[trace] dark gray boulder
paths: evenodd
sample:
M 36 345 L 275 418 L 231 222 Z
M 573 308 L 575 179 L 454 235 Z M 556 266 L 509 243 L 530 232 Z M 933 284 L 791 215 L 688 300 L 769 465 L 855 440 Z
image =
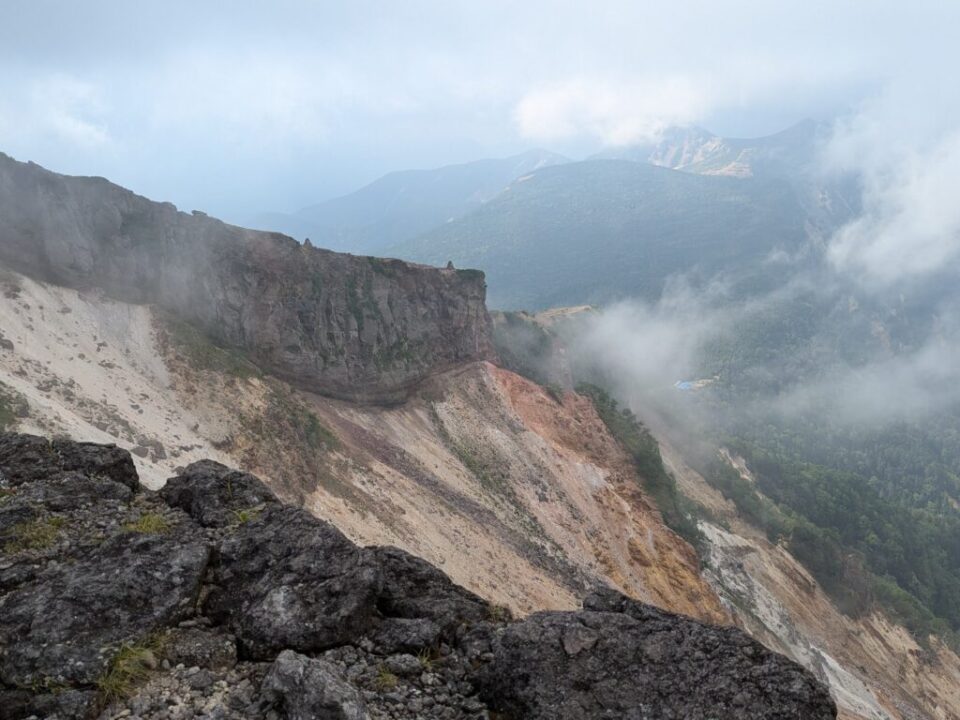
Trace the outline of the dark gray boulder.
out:
M 735 628 L 710 626 L 638 603 L 610 591 L 589 597 L 582 612 L 540 612 L 510 626 L 494 642 L 494 660 L 477 677 L 481 697 L 507 720 L 592 720 L 596 719 L 643 720 L 715 719 L 814 720 L 836 718 L 836 708 L 826 689 L 799 665 L 763 647 Z
M 214 587 L 204 609 L 214 621 L 226 624 L 237 637 L 241 657 L 270 660 L 277 652 L 288 648 L 303 652 L 316 651 L 359 639 L 375 620 L 382 579 L 379 565 L 330 524 L 319 520 L 302 509 L 270 504 L 259 516 L 238 526 L 220 547 L 219 566 L 214 574 Z
M 423 618 L 414 619 L 400 618 L 385 618 L 370 638 L 382 654 L 407 653 L 417 653 L 422 650 L 436 647 L 440 643 L 441 631 L 439 626 L 431 620 Z
M 259 479 L 250 474 L 231 469 L 215 461 L 203 460 L 189 465 L 179 475 L 169 479 L 160 491 L 160 495 L 169 505 L 182 509 L 197 522 L 206 527 L 221 527 L 236 523 L 243 518 L 243 514 L 266 503 L 277 503 L 277 498 Z
M 140 489 L 138 475 L 130 453 L 116 446 L 72 441 L 68 439 L 54 439 L 51 446 L 59 457 L 61 468 L 66 471 L 75 471 L 91 477 L 106 478 L 125 485 L 135 492 Z
M 129 453 L 115 445 L 103 445 L 59 439 L 50 440 L 37 436 L 7 432 L 0 434 L 0 486 L 14 486 L 39 480 L 46 480 L 59 473 L 66 472 L 77 472 L 92 478 L 106 478 L 122 484 L 136 493 L 140 486 L 135 466 Z
M 279 654 L 265 678 L 261 687 L 261 696 L 264 701 L 275 708 L 288 720 L 367 720 L 368 716 L 363 699 L 355 687 L 346 682 L 339 670 L 329 662 L 309 658 L 288 650 Z
M 395 547 L 383 546 L 369 549 L 383 573 L 383 586 L 378 603 L 379 610 L 386 617 L 413 619 L 429 619 L 439 627 L 446 638 L 451 639 L 461 624 L 478 622 L 486 619 L 490 612 L 490 604 L 483 599 L 451 581 L 447 575 L 425 561 Z
M 153 632 L 192 614 L 210 552 L 204 543 L 169 536 L 120 534 L 105 541 L 96 553 L 72 563 L 53 564 L 24 585 L 0 597 L 0 682 L 10 687 L 36 687 L 72 685 L 91 686 L 104 674 L 121 643 L 137 643 Z

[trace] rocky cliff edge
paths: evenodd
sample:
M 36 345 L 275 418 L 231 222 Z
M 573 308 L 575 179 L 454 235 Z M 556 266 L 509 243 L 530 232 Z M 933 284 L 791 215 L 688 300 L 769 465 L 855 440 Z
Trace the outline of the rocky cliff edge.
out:
M 351 400 L 383 403 L 398 402 L 427 375 L 463 362 L 493 358 L 482 271 L 432 268 L 394 260 L 355 256 L 316 249 L 279 234 L 245 230 L 198 213 L 181 213 L 172 204 L 153 202 L 100 178 L 69 177 L 50 172 L 33 163 L 20 163 L 0 152 L 0 265 L 48 282 L 80 289 L 98 288 L 114 299 L 157 306 L 193 324 L 224 346 L 238 348 L 263 367 L 305 389 Z

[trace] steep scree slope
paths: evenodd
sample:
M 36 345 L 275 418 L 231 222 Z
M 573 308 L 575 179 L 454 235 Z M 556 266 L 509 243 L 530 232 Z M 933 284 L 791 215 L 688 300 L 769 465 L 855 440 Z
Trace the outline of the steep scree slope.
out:
M 298 508 L 282 505 L 256 478 L 208 461 L 189 466 L 157 495 L 140 488 L 130 456 L 112 447 L 51 442 L 39 436 L 0 434 L 0 706 L 4 718 L 103 718 L 133 713 L 142 718 L 192 717 L 215 711 L 220 718 L 490 718 L 489 709 L 504 719 L 695 718 L 827 719 L 837 716 L 828 692 L 807 671 L 733 629 L 713 627 L 665 613 L 607 590 L 589 596 L 584 611 L 543 613 L 514 623 L 428 564 L 395 548 L 356 546 L 331 525 Z
M 155 203 L 99 178 L 67 177 L 0 155 L 0 264 L 46 281 L 77 288 L 99 288 L 109 296 L 130 302 L 155 304 L 194 324 L 224 345 L 245 349 L 261 365 L 304 388 L 361 401 L 393 402 L 400 399 L 429 373 L 466 361 L 491 357 L 484 277 L 481 272 L 430 268 L 397 261 L 343 255 L 301 245 L 289 237 L 230 226 L 200 213 L 184 214 L 168 203 Z

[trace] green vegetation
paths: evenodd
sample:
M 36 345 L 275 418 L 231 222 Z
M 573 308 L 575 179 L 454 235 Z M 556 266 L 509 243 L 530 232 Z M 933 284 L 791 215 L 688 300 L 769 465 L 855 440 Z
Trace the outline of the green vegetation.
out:
M 170 529 L 170 523 L 164 516 L 158 513 L 144 513 L 139 516 L 136 521 L 125 523 L 122 527 L 123 531 L 145 534 L 166 534 Z
M 394 277 L 396 274 L 396 269 L 394 265 L 395 261 L 378 257 L 369 256 L 367 259 L 373 271 L 386 277 Z
M 547 393 L 556 403 L 561 404 L 563 403 L 564 395 L 563 389 L 558 385 L 554 383 L 549 383 L 543 386 Z
M 165 323 L 168 337 L 172 345 L 185 355 L 193 369 L 223 373 L 241 379 L 261 376 L 261 371 L 241 351 L 216 345 L 210 337 L 190 323 L 167 316 Z
M 645 490 L 651 496 L 660 512 L 666 525 L 696 548 L 700 548 L 703 538 L 691 513 L 691 504 L 678 492 L 675 480 L 664 466 L 658 443 L 649 431 L 628 408 L 620 408 L 618 404 L 607 392 L 595 385 L 581 382 L 576 388 L 578 393 L 590 397 L 599 415 L 612 435 L 631 458 Z
M 44 519 L 36 519 L 15 525 L 11 530 L 12 539 L 8 540 L 4 546 L 5 552 L 16 553 L 27 551 L 35 551 L 48 549 L 54 545 L 58 538 L 61 530 L 67 523 L 66 518 L 58 517 L 52 517 Z
M 457 269 L 456 272 L 458 277 L 468 280 L 484 280 L 485 274 L 482 270 L 472 269 Z
M 4 384 L 0 382 L 0 431 L 11 429 L 16 425 L 18 418 L 24 417 L 28 412 L 28 406 L 24 398 L 18 393 Z
M 164 635 L 154 634 L 140 643 L 124 643 L 113 658 L 107 670 L 97 681 L 96 685 L 107 703 L 129 697 L 137 687 L 147 680 L 151 670 L 156 668 L 158 655 L 162 653 L 165 640 Z
M 302 429 L 305 440 L 308 446 L 315 450 L 333 450 L 339 448 L 339 442 L 336 436 L 320 422 L 315 413 L 309 410 L 305 410 L 299 418 L 298 426 Z
M 791 519 L 778 523 L 776 513 L 752 511 L 753 501 L 734 494 L 731 498 L 750 520 L 770 533 L 785 536 L 789 548 L 846 611 L 854 614 L 867 610 L 873 602 L 879 603 L 921 639 L 932 633 L 948 638 L 960 627 L 960 518 L 955 513 L 944 516 L 908 506 L 884 496 L 870 479 L 851 472 L 791 458 L 784 453 L 740 442 L 734 449 L 746 459 L 756 478 L 757 488 Z
M 489 603 L 487 607 L 487 617 L 490 622 L 498 623 L 509 622 L 512 618 L 512 612 L 505 606 L 493 603 Z
M 428 672 L 432 670 L 435 664 L 440 658 L 439 654 L 435 648 L 423 648 L 418 652 L 417 657 L 422 669 Z
M 378 348 L 374 353 L 373 359 L 377 369 L 383 371 L 401 365 L 407 367 L 416 360 L 416 356 L 412 349 L 408 338 L 402 338 L 385 347 Z
M 378 690 L 382 692 L 389 692 L 396 688 L 398 684 L 398 679 L 396 675 L 388 670 L 385 665 L 380 665 L 378 668 L 377 676 L 375 680 L 375 685 Z
M 259 516 L 263 509 L 262 507 L 254 507 L 234 511 L 234 515 L 236 519 L 236 524 L 241 525 L 254 520 Z

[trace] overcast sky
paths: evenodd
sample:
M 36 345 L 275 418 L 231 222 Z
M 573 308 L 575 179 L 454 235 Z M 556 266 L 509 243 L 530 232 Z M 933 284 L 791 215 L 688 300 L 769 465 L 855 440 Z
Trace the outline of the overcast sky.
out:
M 605 145 L 637 142 L 669 124 L 698 123 L 722 134 L 746 136 L 775 132 L 805 117 L 861 116 L 865 106 L 887 113 L 878 130 L 862 119 L 849 127 L 874 130 L 873 146 L 901 130 L 941 138 L 956 122 L 956 80 L 960 2 L 803 0 L 521 2 L 436 0 L 322 2 L 309 0 L 207 2 L 104 0 L 0 0 L 0 150 L 65 173 L 102 175 L 151 197 L 238 221 L 263 209 L 291 210 L 353 189 L 389 170 L 432 166 L 543 147 L 580 157 Z M 857 257 L 855 235 L 839 261 Z M 863 149 L 851 139 L 846 146 L 854 156 Z

